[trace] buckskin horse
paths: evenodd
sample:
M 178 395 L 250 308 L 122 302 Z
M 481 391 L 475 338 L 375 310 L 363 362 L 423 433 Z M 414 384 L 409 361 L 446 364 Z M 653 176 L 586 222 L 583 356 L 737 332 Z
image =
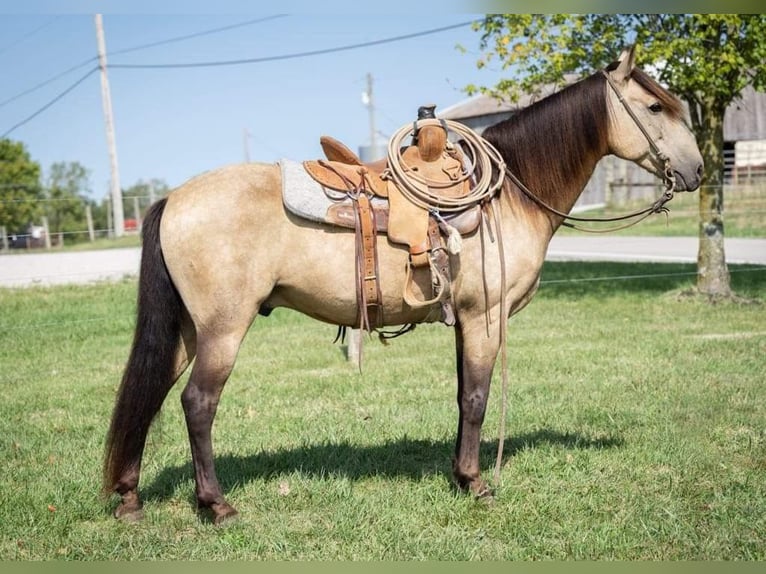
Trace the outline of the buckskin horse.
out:
M 356 281 L 354 232 L 300 219 L 285 209 L 282 198 L 282 175 L 277 164 L 252 163 L 224 167 L 195 177 L 152 206 L 144 222 L 136 327 L 131 351 L 119 389 L 105 445 L 104 491 L 122 496 L 114 516 L 137 520 L 143 515 L 138 490 L 141 462 L 149 428 L 172 386 L 193 361 L 192 371 L 181 396 L 190 441 L 198 504 L 219 523 L 238 513 L 226 500 L 215 474 L 211 429 L 221 393 L 235 363 L 240 344 L 257 314 L 284 306 L 333 325 L 355 326 L 360 308 L 353 287 Z M 463 238 L 460 255 L 450 255 L 457 369 L 458 428 L 452 471 L 456 485 L 477 496 L 491 494 L 479 466 L 480 433 L 488 398 L 491 378 L 509 317 L 527 305 L 535 294 L 549 241 L 581 193 L 600 158 L 610 153 L 634 162 L 673 185 L 675 191 L 692 191 L 699 187 L 703 161 L 679 100 L 636 66 L 632 48 L 611 65 L 522 110 L 485 131 L 483 137 L 499 151 L 507 167 L 502 189 L 488 201 L 495 218 Z M 408 250 L 381 237 L 377 243 L 382 315 L 388 327 L 429 321 L 432 308 L 408 306 L 403 297 Z M 414 283 L 425 299 L 432 280 L 427 270 L 415 272 Z M 234 231 L 225 239 L 217 232 L 224 226 Z

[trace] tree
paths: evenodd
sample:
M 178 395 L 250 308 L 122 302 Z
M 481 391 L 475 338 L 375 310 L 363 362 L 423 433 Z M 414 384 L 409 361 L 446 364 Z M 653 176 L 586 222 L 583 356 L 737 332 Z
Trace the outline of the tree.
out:
M 38 163 L 31 160 L 30 156 L 23 144 L 6 139 L 0 139 L 0 226 L 4 226 L 9 233 L 25 230 L 28 225 L 33 222 L 39 211 L 40 179 L 40 167 Z
M 50 233 L 69 232 L 83 232 L 86 227 L 85 207 L 89 200 L 87 194 L 90 189 L 89 174 L 88 170 L 77 162 L 58 162 L 51 165 L 44 190 L 46 202 L 44 210 L 49 222 L 49 229 Z
M 758 91 L 766 89 L 766 14 L 510 14 L 506 15 L 489 15 L 475 28 L 482 32 L 481 47 L 484 53 L 477 63 L 480 68 L 496 60 L 513 75 L 490 89 L 467 86 L 469 94 L 480 90 L 516 101 L 521 93 L 533 91 L 542 84 L 564 85 L 565 74 L 583 75 L 608 64 L 628 44 L 635 42 L 639 47 L 638 65 L 651 66 L 657 79 L 688 104 L 693 129 L 705 162 L 703 182 L 699 192 L 699 240 L 697 286 L 698 292 L 714 297 L 731 296 L 730 278 L 724 254 L 723 191 L 723 121 L 726 108 L 737 99 L 748 84 Z
M 129 188 L 122 190 L 123 201 L 128 202 L 125 208 L 125 213 L 133 213 L 134 219 L 142 219 L 144 214 L 152 203 L 168 194 L 170 189 L 166 182 L 161 179 L 154 178 L 148 181 L 139 180 Z M 138 208 L 138 213 L 134 212 Z

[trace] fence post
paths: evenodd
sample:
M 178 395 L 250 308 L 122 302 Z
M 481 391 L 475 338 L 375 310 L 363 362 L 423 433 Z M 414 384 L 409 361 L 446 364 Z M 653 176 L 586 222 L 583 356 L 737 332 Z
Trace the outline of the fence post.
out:
M 139 200 L 139 196 L 133 196 L 133 202 L 134 218 L 136 222 L 136 231 L 140 231 L 142 224 L 140 213 Z
M 360 354 L 360 345 L 361 331 L 358 329 L 348 329 L 347 334 L 348 338 L 347 351 L 347 361 L 354 363 L 358 363 Z
M 49 232 L 49 228 L 48 219 L 46 216 L 42 216 L 42 223 L 44 230 L 44 236 L 45 248 L 49 251 L 51 248 L 51 241 Z
M 86 203 L 86 216 L 88 231 L 89 239 L 92 243 L 95 239 L 95 235 L 93 222 L 91 205 Z
M 8 239 L 5 226 L 0 226 L 0 236 L 2 236 L 2 250 L 3 252 L 7 252 L 9 250 L 9 246 Z

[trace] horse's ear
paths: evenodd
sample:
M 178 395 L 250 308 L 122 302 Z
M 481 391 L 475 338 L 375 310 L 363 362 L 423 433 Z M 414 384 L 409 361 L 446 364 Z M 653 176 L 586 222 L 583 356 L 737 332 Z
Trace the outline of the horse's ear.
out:
M 618 67 L 613 71 L 613 76 L 617 82 L 625 82 L 629 79 L 635 64 L 635 45 L 633 45 L 623 51 L 618 59 L 619 63 Z

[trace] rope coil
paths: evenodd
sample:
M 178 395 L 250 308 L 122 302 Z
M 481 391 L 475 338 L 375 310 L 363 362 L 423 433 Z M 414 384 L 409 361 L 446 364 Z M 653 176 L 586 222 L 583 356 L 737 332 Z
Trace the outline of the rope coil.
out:
M 497 149 L 475 132 L 462 124 L 448 120 L 436 119 L 424 119 L 417 122 L 417 128 L 433 125 L 444 128 L 462 138 L 464 148 L 467 152 L 461 176 L 453 181 L 441 182 L 428 179 L 406 165 L 402 153 L 404 139 L 415 135 L 415 126 L 405 125 L 392 135 L 388 143 L 388 163 L 387 174 L 411 202 L 424 209 L 448 212 L 461 211 L 486 199 L 492 197 L 502 185 L 505 173 L 505 163 Z M 475 184 L 469 187 L 468 193 L 454 197 L 446 197 L 440 194 L 441 190 L 469 180 L 477 173 L 477 166 L 479 177 Z M 447 141 L 447 153 L 456 149 L 452 143 Z

